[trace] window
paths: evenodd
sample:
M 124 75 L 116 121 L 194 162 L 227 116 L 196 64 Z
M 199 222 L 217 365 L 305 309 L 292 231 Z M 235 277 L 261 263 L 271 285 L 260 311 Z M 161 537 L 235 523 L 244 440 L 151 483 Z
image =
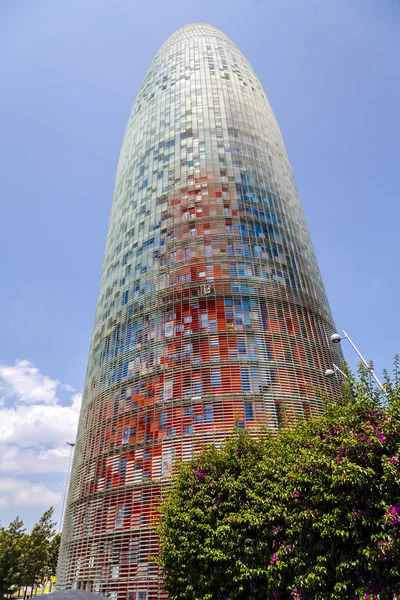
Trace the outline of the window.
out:
M 221 375 L 220 370 L 212 370 L 211 373 L 211 379 L 212 387 L 222 386 L 221 385 Z
M 307 361 L 310 368 L 314 368 L 315 366 L 313 357 L 312 353 L 310 349 L 306 349 L 306 351 Z
M 174 428 L 170 428 L 172 429 L 168 429 L 167 433 L 168 437 L 175 437 L 176 435 L 176 429 Z
M 259 393 L 260 391 L 261 380 L 260 379 L 259 369 L 256 367 L 251 367 L 250 371 L 252 392 L 255 393 Z
M 185 410 L 185 414 L 186 416 L 190 416 L 193 415 L 193 407 L 186 407 Z
M 161 414 L 160 412 L 159 425 L 159 429 L 162 430 L 166 428 L 167 427 L 168 413 L 166 412 L 162 412 Z
M 190 426 L 186 426 L 185 433 L 189 435 L 193 434 L 194 430 L 194 429 L 193 425 L 188 425 Z
M 205 405 L 204 408 L 204 421 L 207 423 L 209 423 L 213 421 L 213 410 L 212 405 Z
M 283 419 L 282 418 L 282 407 L 280 403 L 275 403 L 276 414 L 277 424 L 279 428 L 280 426 L 281 428 Z
M 165 337 L 170 337 L 173 335 L 174 331 L 173 321 L 170 321 L 165 323 Z
M 114 578 L 118 578 L 119 576 L 119 565 L 113 565 L 111 568 L 111 577 Z
M 195 396 L 201 395 L 202 391 L 202 381 L 200 380 L 195 380 L 193 383 L 193 395 L 197 395 Z
M 171 379 L 164 381 L 164 400 L 167 400 L 172 398 L 173 394 L 173 380 Z
M 128 592 L 128 600 L 147 600 L 148 596 L 147 595 L 147 591 L 132 591 Z M 137 561 L 133 561 L 131 562 L 135 562 Z
M 123 505 L 117 505 L 116 508 L 115 524 L 115 528 L 122 528 L 123 522 Z
M 241 369 L 241 377 L 242 391 L 245 393 L 250 393 L 251 390 L 250 385 L 250 379 L 248 369 Z
M 245 419 L 247 421 L 254 421 L 253 410 L 252 404 L 248 403 L 244 403 L 244 407 Z
M 129 443 L 129 427 L 125 427 L 123 430 L 122 437 L 122 445 L 125 445 Z
M 202 328 L 208 327 L 208 314 L 206 313 L 204 313 L 200 315 L 200 323 Z
M 120 475 L 122 476 L 126 475 L 127 459 L 127 457 L 122 457 L 120 460 Z

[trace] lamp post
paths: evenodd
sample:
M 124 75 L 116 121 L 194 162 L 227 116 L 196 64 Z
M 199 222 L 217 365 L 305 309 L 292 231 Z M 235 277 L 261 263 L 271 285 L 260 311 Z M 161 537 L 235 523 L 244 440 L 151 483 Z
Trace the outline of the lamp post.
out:
M 70 475 L 72 458 L 73 450 L 75 443 L 66 442 L 69 447 L 70 445 L 70 450 L 69 463 L 67 473 L 63 498 L 62 507 L 59 526 L 59 533 L 61 532 L 63 523 L 65 505 L 69 479 Z
M 334 363 L 333 364 L 334 369 L 327 369 L 325 372 L 325 376 L 328 377 L 332 377 L 334 376 L 336 372 L 338 372 L 347 380 L 348 378 L 346 374 Z
M 343 340 L 347 339 L 363 363 L 366 367 L 383 393 L 386 395 L 383 384 L 381 382 L 378 378 L 371 366 L 367 362 L 364 357 L 358 349 L 347 333 L 343 329 L 343 336 L 337 333 L 331 334 L 330 341 L 335 344 L 339 343 Z M 349 378 L 341 371 L 337 365 L 333 364 L 334 370 L 330 369 L 326 369 L 325 375 L 328 377 L 333 377 L 336 371 L 340 372 L 347 380 Z

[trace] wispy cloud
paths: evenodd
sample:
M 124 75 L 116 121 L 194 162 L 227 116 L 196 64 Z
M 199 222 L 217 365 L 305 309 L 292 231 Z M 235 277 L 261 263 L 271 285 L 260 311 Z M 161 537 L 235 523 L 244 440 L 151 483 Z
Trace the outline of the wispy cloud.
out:
M 0 443 L 8 443 L 23 447 L 30 447 L 34 445 L 63 444 L 75 437 L 79 417 L 80 395 L 73 395 L 69 406 L 38 404 L 25 406 L 18 405 L 0 408 Z
M 0 456 L 0 473 L 11 473 L 15 475 L 34 473 L 66 473 L 68 468 L 70 449 L 67 445 L 42 450 L 35 448 L 20 448 L 17 446 L 9 446 L 4 449 Z
M 52 490 L 54 474 L 67 473 L 70 451 L 66 443 L 75 440 L 82 397 L 72 386 L 44 374 L 28 360 L 18 360 L 13 364 L 0 364 L 0 393 L 2 401 L 0 405 L 0 474 L 0 506 L 5 508 L 14 506 L 48 506 L 60 503 L 61 494 Z M 69 399 L 61 401 L 57 392 L 69 395 Z M 36 475 L 31 479 L 18 479 L 22 475 Z M 40 473 L 42 481 L 38 483 L 36 478 Z
M 4 508 L 10 506 L 41 506 L 46 507 L 57 504 L 61 501 L 61 494 L 53 492 L 45 483 L 33 483 L 27 480 L 12 478 L 0 478 L 0 506 Z
M 4 399 L 15 399 L 20 402 L 27 403 L 34 403 L 53 404 L 57 403 L 56 390 L 62 383 L 57 380 L 41 374 L 39 370 L 28 360 L 17 360 L 14 365 L 10 365 L 0 364 L 0 391 Z

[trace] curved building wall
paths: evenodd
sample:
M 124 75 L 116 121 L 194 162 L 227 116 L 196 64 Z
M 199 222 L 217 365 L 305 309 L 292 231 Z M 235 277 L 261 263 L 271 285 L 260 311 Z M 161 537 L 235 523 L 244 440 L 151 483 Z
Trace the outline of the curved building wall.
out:
M 160 488 L 170 474 L 174 459 L 188 459 L 203 443 L 219 443 L 232 432 L 235 422 L 242 428 L 279 427 L 294 414 L 306 417 L 322 408 L 319 389 L 333 396 L 336 384 L 322 375 L 335 359 L 326 339 L 335 329 L 282 137 L 262 86 L 247 60 L 225 35 L 209 25 L 195 24 L 180 29 L 159 49 L 142 83 L 129 119 L 119 161 L 63 533 L 58 575 L 60 587 L 78 587 L 127 600 L 147 600 L 162 597 L 157 568 L 148 557 L 157 553 L 158 540 L 150 528 Z

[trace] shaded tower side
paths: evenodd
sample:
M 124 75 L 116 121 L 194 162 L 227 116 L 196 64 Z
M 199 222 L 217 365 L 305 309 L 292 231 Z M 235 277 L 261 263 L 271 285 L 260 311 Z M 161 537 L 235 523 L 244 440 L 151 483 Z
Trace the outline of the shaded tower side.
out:
M 151 528 L 161 486 L 167 482 L 175 459 L 188 459 L 205 443 L 221 443 L 237 426 L 255 431 L 259 426 L 280 427 L 293 415 L 307 417 L 322 409 L 321 391 L 331 396 L 338 392 L 335 381 L 325 380 L 323 371 L 341 356 L 333 356 L 327 341 L 334 325 L 281 134 L 259 80 L 245 58 L 225 35 L 211 26 L 198 24 L 179 29 L 160 49 L 143 80 L 128 123 L 119 162 L 65 520 L 58 574 L 60 587 L 78 587 L 129 600 L 147 600 L 163 597 L 158 570 L 148 557 L 157 553 L 159 543 Z

